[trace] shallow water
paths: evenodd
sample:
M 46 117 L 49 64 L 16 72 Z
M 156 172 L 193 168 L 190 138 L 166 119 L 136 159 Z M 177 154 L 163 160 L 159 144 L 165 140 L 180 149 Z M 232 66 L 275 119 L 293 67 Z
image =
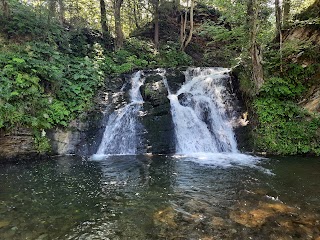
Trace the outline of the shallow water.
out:
M 237 161 L 233 155 L 232 161 L 225 156 L 192 156 L 142 155 L 140 156 L 111 156 L 101 161 L 92 161 L 76 157 L 58 157 L 51 160 L 0 164 L 0 239 L 138 239 L 273 239 L 315 239 L 320 236 L 320 159 L 310 158 L 294 158 L 260 159 L 249 157 L 245 165 L 241 159 Z

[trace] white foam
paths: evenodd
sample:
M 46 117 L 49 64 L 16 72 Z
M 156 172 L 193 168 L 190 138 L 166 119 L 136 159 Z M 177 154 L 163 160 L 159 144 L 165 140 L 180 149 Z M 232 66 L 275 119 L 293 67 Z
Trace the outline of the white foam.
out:
M 264 172 L 272 175 L 273 173 L 269 170 L 258 165 L 268 159 L 264 158 L 250 155 L 239 153 L 214 153 L 200 152 L 198 153 L 180 154 L 174 155 L 174 157 L 185 161 L 189 161 L 194 162 L 202 166 L 217 168 L 243 167 L 255 168 Z

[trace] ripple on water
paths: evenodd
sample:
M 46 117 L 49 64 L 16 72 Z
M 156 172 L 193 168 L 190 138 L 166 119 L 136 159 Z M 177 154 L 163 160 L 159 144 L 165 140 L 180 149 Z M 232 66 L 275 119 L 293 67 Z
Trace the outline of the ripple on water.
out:
M 54 160 L 13 165 L 7 164 L 0 167 L 0 239 L 147 239 L 309 239 L 318 239 L 320 230 L 320 206 L 318 183 L 320 179 L 318 172 L 319 161 L 306 161 L 302 164 L 291 159 L 290 164 L 284 160 L 265 160 L 239 154 L 231 156 L 222 154 L 207 156 L 202 154 L 195 156 L 173 156 L 159 155 L 137 156 L 112 156 L 100 161 L 89 161 L 74 157 L 58 158 Z M 272 170 L 274 175 L 265 174 L 261 167 Z M 247 157 L 247 162 L 241 163 Z

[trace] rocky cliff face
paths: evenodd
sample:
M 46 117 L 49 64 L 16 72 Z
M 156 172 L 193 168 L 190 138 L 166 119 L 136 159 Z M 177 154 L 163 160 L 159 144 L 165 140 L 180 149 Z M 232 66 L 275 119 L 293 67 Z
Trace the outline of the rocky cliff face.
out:
M 145 102 L 144 104 L 145 116 L 141 119 L 146 129 L 145 136 L 142 137 L 149 140 L 147 141 L 145 152 L 149 152 L 157 154 L 162 153 L 174 153 L 175 151 L 174 128 L 171 114 L 169 98 L 167 98 L 168 92 L 164 84 L 161 76 L 156 74 L 154 71 L 146 72 L 147 76 L 145 82 L 141 90 L 143 98 Z M 185 80 L 184 74 L 178 70 L 167 70 L 166 75 L 169 85 L 171 91 L 175 91 L 182 85 Z
M 284 33 L 284 44 L 296 43 L 306 47 L 296 54 L 290 56 L 290 61 L 294 63 L 298 64 L 304 68 L 312 66 L 314 73 L 306 79 L 300 79 L 300 81 L 304 81 L 309 88 L 305 95 L 303 99 L 299 104 L 310 112 L 320 112 L 320 86 L 319 88 L 320 80 L 320 24 L 307 24 L 306 25 L 294 27 Z
M 8 134 L 0 131 L 0 159 L 5 158 L 15 160 L 20 160 L 18 159 L 23 158 L 27 155 L 30 156 L 38 154 L 34 146 L 34 141 L 33 136 L 31 131 L 27 129 L 17 129 L 10 134 Z

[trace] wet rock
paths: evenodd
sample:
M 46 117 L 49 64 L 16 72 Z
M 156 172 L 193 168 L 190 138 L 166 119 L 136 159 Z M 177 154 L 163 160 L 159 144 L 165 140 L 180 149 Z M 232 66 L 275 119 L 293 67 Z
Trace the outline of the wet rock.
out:
M 8 221 L 0 221 L 0 228 L 6 227 L 9 226 L 10 222 Z
M 223 218 L 219 217 L 213 217 L 211 221 L 211 225 L 215 228 L 221 228 L 226 226 L 226 222 Z
M 36 237 L 36 240 L 45 240 L 49 239 L 49 238 L 48 234 L 44 234 L 40 235 L 37 239 Z
M 292 223 L 293 222 L 287 219 L 284 219 L 276 222 L 280 225 L 278 226 L 280 226 L 288 230 L 289 231 L 295 230 L 294 229 L 294 224 Z
M 75 153 L 75 146 L 76 144 L 77 146 L 80 133 L 78 131 L 74 131 L 59 129 L 58 129 L 52 133 L 52 138 L 51 136 L 53 151 L 57 154 L 62 155 Z
M 167 104 L 169 101 L 167 98 L 168 93 L 167 90 L 161 78 L 161 80 L 154 82 L 145 83 L 141 89 L 143 98 L 146 102 L 150 103 L 153 107 L 156 107 L 163 104 Z
M 155 154 L 168 153 L 172 153 L 175 151 L 174 134 L 174 128 L 170 108 L 170 103 L 167 97 L 168 93 L 163 81 L 162 76 L 159 75 L 157 71 L 146 71 L 146 77 L 145 84 L 141 87 L 141 91 L 143 98 L 145 102 L 144 107 L 145 114 L 141 119 L 146 131 L 142 137 L 144 139 L 148 139 L 148 143 L 147 141 L 144 152 L 150 152 Z
M 199 239 L 203 240 L 215 240 L 215 238 L 211 236 L 204 236 Z
M 260 202 L 257 208 L 250 209 L 250 206 L 249 206 L 245 203 L 237 210 L 230 213 L 230 218 L 234 221 L 238 223 L 247 227 L 259 227 L 265 223 L 268 219 L 268 218 L 276 216 L 280 214 L 289 214 L 297 210 L 293 208 L 281 203 L 268 203 Z
M 268 211 L 257 209 L 259 210 L 253 210 L 249 212 L 233 212 L 230 214 L 230 218 L 234 221 L 247 227 L 256 227 L 260 226 L 265 223 L 266 219 L 267 218 L 273 215 L 272 214 L 272 213 Z
M 52 149 L 52 154 L 62 155 L 71 154 L 75 154 L 84 156 L 88 156 L 96 153 L 98 147 L 100 143 L 104 130 L 105 125 L 107 118 L 102 112 L 98 111 L 94 111 L 89 113 L 84 114 L 80 117 L 70 123 L 68 127 L 64 128 L 58 128 L 50 130 L 47 135 L 50 140 L 51 145 Z
M 185 203 L 185 206 L 188 212 L 194 212 L 210 214 L 212 213 L 211 211 L 212 209 L 211 205 L 203 201 L 195 199 L 191 199 L 191 200 Z
M 260 202 L 259 205 L 262 209 L 273 210 L 274 212 L 281 213 L 287 213 L 296 212 L 296 209 L 292 207 L 286 205 L 282 203 L 270 203 Z
M 33 135 L 31 130 L 23 128 L 18 128 L 16 129 L 15 129 L 9 133 L 1 132 L 1 129 L 0 132 L 0 158 L 6 159 L 10 159 L 15 160 L 14 158 L 18 159 L 19 158 L 24 158 L 25 156 L 37 154 L 37 152 L 35 148 Z
M 193 104 L 195 103 L 190 101 L 192 101 L 192 94 L 190 93 L 182 93 L 178 95 L 178 99 L 180 104 L 184 106 L 186 106 L 191 102 L 191 104 L 191 105 L 195 105 Z
M 167 208 L 160 210 L 155 213 L 153 217 L 155 224 L 158 225 L 164 224 L 169 227 L 172 228 L 176 228 L 177 226 L 177 224 L 175 220 L 176 214 L 175 210 L 171 207 L 167 207 Z
M 195 223 L 202 221 L 206 218 L 205 215 L 199 213 L 195 213 L 191 215 L 191 220 L 192 218 L 193 222 L 197 222 Z
M 171 92 L 175 94 L 178 91 L 185 81 L 185 76 L 182 71 L 178 70 L 179 69 L 175 70 L 171 69 L 173 70 L 167 70 L 167 72 L 166 76 L 169 88 Z
M 294 239 L 290 236 L 288 236 L 283 234 L 279 235 L 281 234 L 271 234 L 270 236 L 270 240 L 289 240 Z

